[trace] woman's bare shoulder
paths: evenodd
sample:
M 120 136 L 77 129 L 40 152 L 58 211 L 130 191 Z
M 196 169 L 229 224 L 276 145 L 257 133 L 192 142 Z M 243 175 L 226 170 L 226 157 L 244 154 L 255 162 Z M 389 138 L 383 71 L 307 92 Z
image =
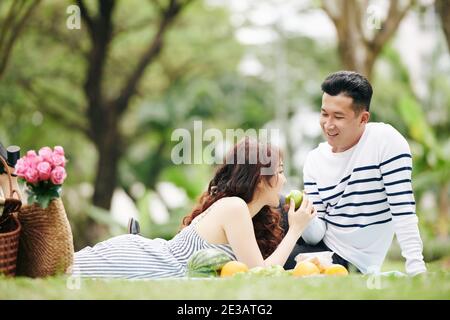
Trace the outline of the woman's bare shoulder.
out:
M 213 229 L 217 231 L 217 226 L 219 226 L 222 231 L 225 226 L 229 226 L 248 217 L 251 220 L 249 209 L 245 201 L 238 197 L 226 197 L 218 200 L 208 209 L 209 213 L 199 222 L 197 229 L 200 234 L 211 243 L 225 243 L 226 236 L 225 238 L 219 240 L 210 235 Z
M 234 196 L 232 197 L 226 197 L 219 200 L 215 203 L 215 210 L 219 216 L 224 214 L 227 217 L 231 217 L 231 216 L 247 214 L 249 215 L 249 210 L 246 202 L 241 198 Z
M 217 205 L 224 207 L 238 209 L 244 209 L 248 210 L 248 208 L 247 203 L 241 198 L 236 196 L 233 196 L 229 197 L 225 197 L 217 201 Z

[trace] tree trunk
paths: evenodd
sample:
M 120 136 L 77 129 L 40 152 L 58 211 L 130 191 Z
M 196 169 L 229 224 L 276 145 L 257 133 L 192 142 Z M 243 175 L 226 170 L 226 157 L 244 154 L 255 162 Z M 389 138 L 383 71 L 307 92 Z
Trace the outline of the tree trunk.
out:
M 93 197 L 93 201 L 94 205 L 108 210 L 110 208 L 111 202 L 115 187 L 117 186 L 117 169 L 120 156 L 119 136 L 117 132 L 117 123 L 110 128 L 104 128 L 106 129 L 104 134 L 102 134 L 101 138 L 96 145 L 98 151 L 99 157 L 98 159 L 95 183 L 95 189 Z
M 98 151 L 98 155 L 96 175 L 94 185 L 93 205 L 109 211 L 114 191 L 117 185 L 118 173 L 117 169 L 121 151 L 121 144 L 120 135 L 118 131 L 118 118 L 116 114 L 113 110 L 104 106 L 97 110 L 105 110 L 103 119 L 96 124 L 91 122 L 91 129 L 93 134 L 95 146 Z M 104 238 L 108 235 L 108 226 L 99 223 L 91 218 L 89 218 L 85 232 L 88 243 L 95 243 Z
M 114 39 L 114 28 L 113 15 L 117 2 L 113 0 L 98 0 L 98 14 L 89 13 L 89 9 L 85 4 L 85 0 L 76 0 L 89 35 L 91 46 L 88 57 L 84 90 L 88 106 L 86 113 L 89 123 L 89 137 L 96 146 L 98 153 L 98 159 L 93 200 L 95 206 L 108 210 L 110 209 L 112 197 L 118 181 L 118 165 L 122 152 L 121 144 L 123 136 L 121 135 L 119 126 L 120 118 L 127 109 L 132 98 L 146 69 L 159 55 L 163 46 L 164 35 L 174 20 L 185 6 L 192 0 L 169 0 L 165 8 L 155 1 L 155 4 L 160 14 L 154 37 L 140 57 L 129 60 L 137 62 L 131 73 L 124 79 L 122 88 L 115 93 L 107 95 L 114 98 L 107 99 L 104 93 L 104 68 L 108 58 L 110 45 Z M 89 243 L 93 243 L 106 234 L 107 228 L 90 219 L 86 232 Z
M 114 36 L 113 14 L 117 2 L 113 0 L 98 0 L 99 15 L 92 15 L 85 4 L 85 0 L 77 0 L 83 20 L 87 27 L 91 42 L 91 49 L 89 53 L 87 73 L 84 88 L 86 97 L 88 102 L 87 115 L 90 124 L 89 135 L 97 148 L 99 156 L 96 175 L 93 205 L 109 210 L 111 203 L 112 196 L 117 183 L 117 168 L 121 153 L 120 145 L 122 137 L 119 127 L 120 118 L 127 109 L 132 98 L 146 69 L 156 58 L 160 53 L 163 46 L 164 35 L 174 20 L 191 0 L 170 0 L 165 7 L 158 5 L 158 9 L 160 13 L 160 19 L 154 37 L 140 57 L 136 59 L 134 70 L 124 79 L 122 88 L 115 94 L 108 94 L 114 98 L 106 99 L 103 86 L 104 67 L 108 58 L 109 48 Z
M 349 40 L 344 40 L 338 44 L 338 50 L 340 59 L 345 70 L 355 71 L 363 75 L 370 80 L 372 77 L 372 73 L 375 61 L 378 55 L 375 56 L 374 52 L 370 51 L 361 40 L 354 40 L 353 44 Z
M 93 199 L 93 204 L 98 207 L 109 210 L 111 205 L 111 201 L 113 196 L 114 190 L 117 184 L 117 171 L 119 156 L 119 147 L 114 143 L 110 143 L 111 138 L 106 136 L 105 135 L 103 143 L 98 144 L 97 147 L 99 158 L 97 164 L 97 174 L 95 180 L 95 185 Z M 107 226 L 99 223 L 90 218 L 86 230 L 86 238 L 89 243 L 95 243 L 101 239 L 105 238 L 108 234 L 109 230 Z
M 436 9 L 440 17 L 443 31 L 446 38 L 447 43 L 449 51 L 450 53 L 450 1 L 448 0 L 436 0 L 435 5 L 436 5 Z
M 366 63 L 368 52 L 368 47 L 366 44 L 364 35 L 361 29 L 362 27 L 361 23 L 362 17 L 361 9 L 358 3 L 352 0 L 348 1 L 341 1 L 340 6 L 339 19 L 334 21 L 338 35 L 338 52 L 342 63 L 345 69 L 355 71 L 364 75 L 370 79 L 371 68 L 369 69 Z
M 347 70 L 355 71 L 365 76 L 370 80 L 372 76 L 372 71 L 376 60 L 381 52 L 383 47 L 392 37 L 407 12 L 413 4 L 415 0 L 408 0 L 405 5 L 402 1 L 394 0 L 390 1 L 389 7 L 386 19 L 378 25 L 370 26 L 374 28 L 372 36 L 368 36 L 368 26 L 366 13 L 369 5 L 368 1 L 348 0 L 322 0 L 322 7 L 335 25 L 338 39 L 338 53 L 343 67 Z

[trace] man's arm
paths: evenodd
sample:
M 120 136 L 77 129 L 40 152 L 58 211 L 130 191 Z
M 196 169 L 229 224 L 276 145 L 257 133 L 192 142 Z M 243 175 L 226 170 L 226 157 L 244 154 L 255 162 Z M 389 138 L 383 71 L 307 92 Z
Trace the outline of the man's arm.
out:
M 412 162 L 412 158 L 408 143 L 394 128 L 393 133 L 389 138 L 389 142 L 382 151 L 382 160 L 380 164 L 380 168 L 394 225 L 394 230 L 401 249 L 402 255 L 406 260 L 405 266 L 406 272 L 410 275 L 426 272 L 426 268 L 423 258 L 423 245 L 418 226 L 418 218 L 416 214 L 415 201 L 411 182 Z

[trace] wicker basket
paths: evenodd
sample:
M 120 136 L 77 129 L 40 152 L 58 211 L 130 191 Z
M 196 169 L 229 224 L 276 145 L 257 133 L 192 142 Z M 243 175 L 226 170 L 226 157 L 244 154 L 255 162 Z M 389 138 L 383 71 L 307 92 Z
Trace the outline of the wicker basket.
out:
M 9 276 L 14 276 L 16 272 L 16 266 L 19 244 L 19 240 L 21 229 L 21 225 L 15 214 L 17 213 L 10 213 L 4 221 L 2 221 L 0 232 L 0 275 L 3 274 Z M 8 165 L 1 155 L 0 160 L 4 167 L 8 177 L 10 193 L 9 197 L 12 199 L 15 193 L 19 200 L 18 203 L 19 207 L 17 207 L 13 210 L 18 210 L 21 204 L 20 199 L 20 195 L 17 190 L 14 190 L 12 186 L 12 177 Z M 0 215 L 3 215 L 3 210 L 1 210 Z M 5 198 L 5 203 L 8 201 Z
M 18 214 L 19 220 L 22 226 L 17 266 L 17 275 L 32 277 L 44 277 L 66 272 L 73 262 L 73 239 L 71 230 L 62 200 L 58 198 L 51 201 L 48 207 L 44 209 L 35 204 L 22 207 Z
M 21 226 L 19 221 L 15 215 L 12 215 L 10 219 L 5 223 L 3 227 L 7 232 L 0 232 L 0 273 L 9 276 L 14 276 L 16 272 L 16 264 L 19 245 L 19 238 L 21 230 Z

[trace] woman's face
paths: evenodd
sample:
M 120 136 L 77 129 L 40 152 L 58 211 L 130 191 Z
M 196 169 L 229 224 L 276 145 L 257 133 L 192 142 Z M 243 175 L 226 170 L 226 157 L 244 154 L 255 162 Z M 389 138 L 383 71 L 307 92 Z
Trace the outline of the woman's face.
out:
M 274 175 L 270 179 L 270 184 L 266 182 L 263 183 L 263 190 L 262 195 L 265 199 L 268 206 L 273 207 L 279 207 L 279 195 L 286 181 L 284 174 L 283 163 L 284 162 L 280 161 L 279 165 Z

